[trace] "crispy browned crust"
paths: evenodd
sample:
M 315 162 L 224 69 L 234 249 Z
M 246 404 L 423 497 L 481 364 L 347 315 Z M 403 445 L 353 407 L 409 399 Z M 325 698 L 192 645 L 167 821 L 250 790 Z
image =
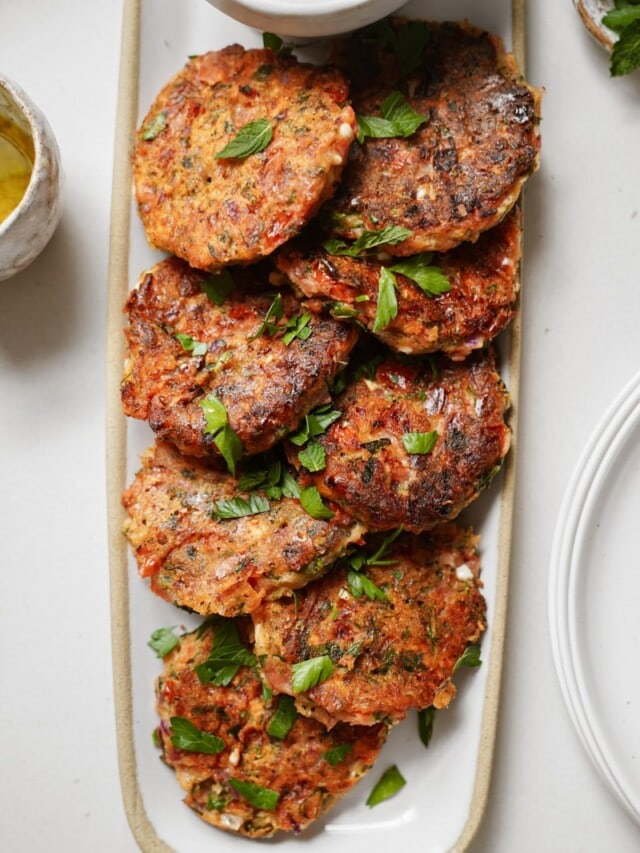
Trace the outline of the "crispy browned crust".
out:
M 372 766 L 383 744 L 387 729 L 385 725 L 366 727 L 340 725 L 328 731 L 316 721 L 300 716 L 283 740 L 270 737 L 267 729 L 277 707 L 278 699 L 265 703 L 260 679 L 254 669 L 242 667 L 228 686 L 201 685 L 194 667 L 206 660 L 212 646 L 213 632 L 210 627 L 200 636 L 195 632 L 182 636 L 179 644 L 165 659 L 164 671 L 157 683 L 157 707 L 161 720 L 158 732 L 165 762 L 175 770 L 178 782 L 187 793 L 185 801 L 203 820 L 220 828 L 254 838 L 270 836 L 279 830 L 299 832 L 330 808 L 339 797 L 351 789 Z M 200 730 L 223 739 L 224 751 L 213 755 L 181 750 L 172 743 L 170 718 L 174 716 L 185 718 Z M 231 778 L 268 788 L 281 794 L 274 811 L 255 807 L 233 789 L 229 782 Z M 345 758 L 334 766 L 324 757 L 328 751 L 348 744 Z
M 206 418 L 201 404 L 209 394 L 217 397 L 226 409 L 230 426 L 240 439 L 244 454 L 251 455 L 268 449 L 297 425 L 310 409 L 328 400 L 328 391 L 338 371 L 345 365 L 358 333 L 331 319 L 313 315 L 309 325 L 313 333 L 305 340 L 297 338 L 286 346 L 282 333 L 257 335 L 276 293 L 272 288 L 264 289 L 261 269 L 235 272 L 236 287 L 220 307 L 210 301 L 200 286 L 208 277 L 175 257 L 164 260 L 142 276 L 139 286 L 130 294 L 126 307 L 130 325 L 126 330 L 128 353 L 121 393 L 125 415 L 147 420 L 159 438 L 172 441 L 184 453 L 195 456 L 220 455 L 212 434 L 206 432 Z M 303 309 L 293 293 L 283 292 L 284 319 L 303 315 Z M 208 345 L 203 356 L 193 356 L 175 336 L 182 333 Z
M 155 593 L 177 605 L 204 615 L 219 614 L 229 616 L 252 612 L 265 597 L 274 597 L 303 586 L 324 572 L 350 544 L 360 539 L 364 528 L 340 510 L 328 521 L 311 518 L 296 499 L 271 500 L 269 511 L 240 518 L 219 520 L 214 511 L 217 501 L 239 497 L 249 500 L 250 494 L 239 489 L 237 480 L 227 473 L 190 458 L 182 457 L 170 444 L 158 442 L 143 454 L 141 468 L 123 495 L 123 503 L 128 515 L 124 530 L 135 556 L 141 577 L 150 578 L 150 586 Z M 256 488 L 252 493 L 265 498 L 264 492 Z
M 489 351 L 481 351 L 458 363 L 433 356 L 425 360 L 385 359 L 377 368 L 373 379 L 363 378 L 348 386 L 336 400 L 335 407 L 343 413 L 318 440 L 325 449 L 327 460 L 325 470 L 308 476 L 323 495 L 339 504 L 371 530 L 389 530 L 401 526 L 412 532 L 420 532 L 443 520 L 451 520 L 490 483 L 510 445 L 510 431 L 503 417 L 508 405 L 508 393 L 496 370 L 494 355 Z M 428 454 L 412 454 L 405 449 L 402 436 L 410 432 L 427 433 L 437 431 L 436 447 Z M 297 463 L 297 454 L 294 448 L 289 449 L 291 461 Z
M 161 90 L 139 128 L 133 160 L 136 195 L 139 212 L 150 243 L 187 260 L 193 267 L 216 270 L 228 264 L 250 263 L 267 255 L 301 229 L 316 212 L 321 203 L 332 196 L 352 140 L 355 121 L 351 107 L 347 105 L 348 88 L 340 71 L 298 63 L 296 58 L 277 56 L 270 50 L 246 50 L 236 45 L 195 57 Z M 265 118 L 272 122 L 273 138 L 265 150 L 244 158 L 216 159 L 216 155 L 248 123 Z M 164 115 L 164 127 L 153 139 L 143 138 L 159 115 Z
M 334 670 L 328 679 L 297 696 L 297 709 L 330 726 L 338 721 L 364 725 L 384 720 L 395 723 L 404 718 L 411 708 L 446 707 L 456 693 L 451 679 L 456 663 L 468 645 L 477 641 L 485 627 L 485 603 L 479 588 L 480 563 L 476 550 L 477 536 L 452 524 L 444 524 L 419 537 L 403 534 L 385 555 L 392 565 L 366 567 L 364 574 L 387 596 L 387 602 L 352 595 L 345 569 L 335 570 L 299 594 L 296 603 L 285 600 L 264 604 L 254 613 L 256 653 L 263 664 L 264 675 L 275 691 L 293 694 L 291 665 L 299 661 L 326 654 L 332 659 Z
M 366 139 L 363 145 L 354 144 L 340 187 L 333 201 L 328 204 L 326 220 L 335 234 L 355 240 L 363 230 L 379 230 L 390 225 L 411 229 L 413 236 L 388 250 L 392 254 L 407 256 L 422 251 L 445 251 L 464 241 L 474 241 L 481 233 L 499 222 L 516 201 L 524 181 L 537 168 L 540 145 L 538 124 L 541 94 L 522 80 L 513 56 L 505 52 L 501 40 L 466 23 L 429 23 L 429 38 L 418 70 L 404 80 L 389 59 L 379 65 L 377 79 L 362 80 L 361 65 L 363 47 L 350 41 L 339 45 L 333 56 L 358 83 L 352 91 L 354 110 L 361 115 L 380 116 L 380 105 L 393 90 L 401 91 L 416 112 L 429 117 L 427 122 L 408 138 Z
M 515 207 L 501 223 L 482 235 L 477 242 L 463 244 L 448 252 L 434 255 L 431 261 L 448 277 L 451 290 L 431 297 L 401 273 L 396 273 L 398 314 L 375 335 L 391 348 L 409 354 L 421 354 L 442 351 L 455 360 L 463 359 L 473 350 L 484 346 L 498 335 L 514 317 L 517 292 L 521 229 L 519 209 Z M 307 300 L 305 304 L 319 312 L 326 306 L 344 317 L 346 313 L 372 333 L 375 324 L 380 276 L 383 263 L 376 258 L 354 258 L 331 255 L 323 249 L 318 240 L 312 237 L 294 241 L 281 249 L 275 257 L 276 266 Z

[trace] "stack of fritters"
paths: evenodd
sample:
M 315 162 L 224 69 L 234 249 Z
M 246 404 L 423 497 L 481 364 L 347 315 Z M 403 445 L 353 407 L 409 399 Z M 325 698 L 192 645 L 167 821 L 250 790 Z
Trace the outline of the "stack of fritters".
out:
M 139 130 L 134 159 L 136 198 L 149 242 L 173 255 L 144 273 L 126 304 L 128 353 L 121 393 L 126 415 L 147 420 L 158 438 L 122 499 L 128 514 L 125 529 L 140 570 L 156 594 L 209 619 L 168 653 L 156 688 L 163 756 L 187 792 L 186 802 L 211 824 L 254 837 L 304 828 L 359 779 L 374 761 L 389 728 L 413 709 L 446 708 L 456 691 L 451 676 L 486 626 L 476 534 L 451 521 L 488 486 L 509 449 L 508 398 L 490 343 L 514 317 L 520 254 L 520 217 L 516 204 L 523 182 L 537 168 L 539 95 L 522 78 L 498 39 L 465 23 L 425 23 L 392 19 L 329 45 L 326 68 L 302 64 L 286 51 L 246 50 L 236 45 L 192 59 L 158 96 Z

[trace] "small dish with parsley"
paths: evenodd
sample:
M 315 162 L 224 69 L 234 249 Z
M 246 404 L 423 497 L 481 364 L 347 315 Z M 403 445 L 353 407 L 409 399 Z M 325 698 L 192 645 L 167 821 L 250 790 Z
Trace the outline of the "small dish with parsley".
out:
M 640 67 L 640 0 L 574 0 L 574 4 L 588 32 L 605 48 L 611 52 L 610 61 L 610 76 L 625 76 Z

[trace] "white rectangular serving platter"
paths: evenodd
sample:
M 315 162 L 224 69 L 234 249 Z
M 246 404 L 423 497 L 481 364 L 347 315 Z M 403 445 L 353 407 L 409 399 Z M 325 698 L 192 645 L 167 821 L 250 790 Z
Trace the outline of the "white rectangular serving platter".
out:
M 259 843 L 221 832 L 207 825 L 182 803 L 182 793 L 171 770 L 163 765 L 151 737 L 157 721 L 154 705 L 154 681 L 162 665 L 146 644 L 153 630 L 166 625 L 192 630 L 201 621 L 156 598 L 139 577 L 121 531 L 123 519 L 120 497 L 138 466 L 140 453 L 154 441 L 147 424 L 126 420 L 121 412 L 119 390 L 124 355 L 123 306 L 129 289 L 142 273 L 162 256 L 148 247 L 132 201 L 130 161 L 134 131 L 160 87 L 182 67 L 188 56 L 237 42 L 247 47 L 261 46 L 261 34 L 231 20 L 203 0 L 125 0 L 121 70 L 115 148 L 110 252 L 107 379 L 107 467 L 114 685 L 120 773 L 126 811 L 134 835 L 142 851 L 242 853 Z M 325 817 L 299 837 L 279 837 L 265 844 L 278 844 L 295 853 L 303 847 L 310 853 L 351 853 L 354 843 L 362 842 L 369 853 L 387 853 L 390 843 L 406 852 L 436 853 L 466 849 L 480 822 L 488 791 L 497 718 L 505 623 L 515 469 L 520 330 L 519 317 L 501 341 L 502 372 L 511 394 L 512 447 L 503 471 L 486 494 L 461 518 L 480 531 L 484 589 L 488 607 L 488 628 L 482 642 L 482 664 L 479 669 L 459 671 L 455 679 L 459 691 L 450 708 L 436 714 L 433 739 L 427 750 L 420 744 L 414 716 L 396 727 L 371 773 Z M 423 19 L 464 19 L 501 36 L 523 67 L 524 0 L 412 0 L 399 13 Z M 408 783 L 398 795 L 371 810 L 364 804 L 368 793 L 384 768 L 396 763 Z

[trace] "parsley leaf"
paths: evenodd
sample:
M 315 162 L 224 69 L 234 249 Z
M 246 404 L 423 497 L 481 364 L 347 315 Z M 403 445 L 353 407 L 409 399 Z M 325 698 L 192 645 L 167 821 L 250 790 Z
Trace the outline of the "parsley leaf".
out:
M 204 432 L 213 436 L 213 441 L 223 457 L 231 474 L 235 476 L 236 468 L 236 463 L 242 454 L 242 445 L 238 436 L 228 424 L 228 416 L 225 408 L 221 401 L 213 395 L 208 395 L 205 399 L 200 401 L 200 405 L 204 413 L 206 426 Z
M 350 245 L 342 240 L 328 240 L 323 242 L 322 246 L 328 253 L 337 256 L 358 257 L 368 250 L 383 245 L 395 245 L 411 237 L 413 233 L 410 229 L 399 226 L 389 226 L 377 231 L 364 230 L 354 243 Z
M 311 314 L 305 313 L 297 317 L 293 317 L 288 320 L 285 328 L 285 332 L 283 336 L 283 342 L 288 347 L 296 337 L 302 340 L 307 340 L 312 333 L 312 329 L 309 324 L 311 320 Z
M 273 135 L 273 129 L 271 123 L 266 119 L 258 119 L 245 125 L 237 132 L 236 136 L 215 155 L 215 159 L 229 159 L 236 158 L 241 159 L 260 152 L 266 148 L 272 139 Z
M 324 753 L 324 758 L 331 766 L 335 766 L 343 761 L 352 749 L 352 743 L 344 743 L 330 749 Z
M 278 708 L 267 727 L 267 731 L 270 736 L 280 740 L 284 739 L 293 726 L 297 718 L 297 713 L 293 697 L 285 695 L 280 695 L 278 702 Z
M 405 786 L 406 781 L 395 764 L 385 771 L 370 793 L 366 801 L 366 805 L 372 807 L 388 799 L 394 795 Z
M 234 289 L 234 282 L 232 277 L 228 270 L 222 270 L 221 272 L 211 274 L 205 279 L 201 280 L 200 286 L 207 296 L 209 300 L 219 307 L 223 304 L 225 300 Z
M 481 665 L 481 652 L 479 644 L 473 644 L 468 646 L 455 663 L 452 671 L 455 672 L 462 666 L 471 667 L 477 667 Z
M 215 506 L 213 513 L 218 519 L 230 519 L 244 517 L 264 513 L 270 511 L 270 505 L 268 500 L 256 494 L 252 494 L 247 501 L 241 497 L 217 500 Z
M 147 645 L 155 651 L 158 658 L 163 658 L 178 645 L 179 639 L 173 634 L 174 628 L 163 628 L 165 627 L 154 630 Z
M 209 733 L 202 731 L 187 719 L 179 716 L 171 716 L 170 720 L 171 730 L 171 740 L 174 745 L 181 750 L 208 754 L 217 754 L 223 751 L 225 745 L 222 739 Z
M 214 635 L 214 641 L 208 657 L 203 663 L 196 665 L 195 670 L 201 684 L 212 683 L 217 686 L 227 686 L 242 666 L 256 667 L 257 661 L 254 655 L 241 643 L 235 622 L 231 619 L 216 617 L 211 622 L 205 623 L 204 627 L 210 627 Z
M 276 808 L 280 795 L 277 791 L 249 782 L 230 777 L 228 781 L 230 786 L 256 808 L 268 811 L 272 811 Z
M 326 452 L 323 446 L 318 441 L 310 441 L 306 448 L 299 452 L 298 457 L 301 464 L 310 472 L 317 472 L 323 470 L 326 465 Z
M 292 50 L 292 45 L 285 45 L 285 44 L 282 38 L 275 34 L 270 32 L 263 32 L 262 36 L 263 40 L 263 46 L 272 50 L 276 55 L 283 56 L 291 55 Z
M 328 655 L 320 656 L 301 661 L 292 665 L 292 688 L 294 693 L 298 693 L 303 692 L 324 681 L 330 677 L 333 672 L 333 663 Z
M 428 117 L 415 112 L 399 91 L 393 91 L 380 105 L 381 118 L 376 116 L 357 116 L 358 129 L 357 136 L 358 141 L 362 143 L 365 137 L 378 138 L 409 137 L 423 124 L 428 121 Z
M 206 354 L 209 345 L 205 342 L 198 341 L 187 334 L 177 333 L 174 337 L 178 340 L 185 352 L 190 352 L 195 356 L 201 356 Z
M 312 517 L 316 519 L 323 519 L 328 520 L 334 517 L 335 513 L 324 504 L 318 490 L 314 485 L 301 490 L 299 497 L 300 503 L 305 511 Z
M 613 46 L 610 59 L 610 72 L 612 76 L 620 76 L 628 74 L 640 67 L 640 19 L 628 24 L 622 29 L 618 40 Z
M 389 601 L 385 593 L 365 575 L 354 569 L 349 569 L 347 573 L 347 579 L 349 590 L 354 597 L 358 599 L 364 594 L 371 601 L 379 600 L 385 603 Z
M 432 253 L 421 253 L 389 266 L 389 271 L 401 274 L 410 279 L 419 286 L 422 291 L 428 296 L 433 296 L 450 291 L 452 286 L 448 278 L 438 266 L 431 264 Z
M 420 739 L 425 747 L 428 747 L 432 737 L 435 714 L 435 708 L 432 706 L 423 709 L 418 712 L 418 731 Z
M 397 315 L 398 311 L 398 307 L 396 295 L 396 283 L 395 276 L 386 267 L 382 267 L 380 273 L 377 300 L 377 304 L 376 313 L 372 330 L 375 333 L 380 331 L 386 327 Z
M 262 322 L 255 333 L 250 336 L 249 340 L 253 340 L 265 334 L 270 335 L 275 335 L 279 330 L 278 322 L 283 316 L 282 295 L 277 293 L 268 309 Z
M 143 129 L 142 138 L 145 141 L 152 141 L 165 129 L 167 121 L 167 111 L 161 111 L 154 116 Z
M 411 432 L 403 434 L 402 438 L 402 442 L 407 453 L 412 454 L 418 454 L 422 455 L 431 453 L 434 448 L 439 436 L 437 431 L 430 431 L 428 432 Z

